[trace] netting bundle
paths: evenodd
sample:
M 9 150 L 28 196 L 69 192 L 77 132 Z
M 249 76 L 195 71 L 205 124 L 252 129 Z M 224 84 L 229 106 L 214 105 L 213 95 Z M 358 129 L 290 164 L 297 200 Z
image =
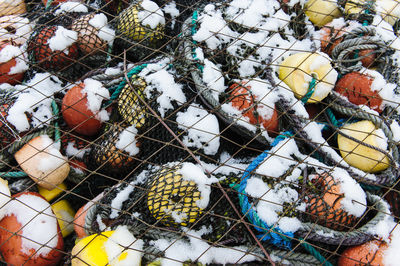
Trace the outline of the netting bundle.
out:
M 378 197 L 366 194 L 360 186 L 345 170 L 338 167 L 332 168 L 300 152 L 294 140 L 283 137 L 279 137 L 271 150 L 262 154 L 249 166 L 236 188 L 241 193 L 239 197 L 242 210 L 263 234 L 264 239 L 280 245 L 290 245 L 290 241 L 298 237 L 329 244 L 356 245 L 364 243 L 372 238 L 377 229 L 378 224 L 385 219 L 390 219 L 380 213 L 387 208 L 386 203 Z M 379 210 L 378 214 L 367 208 L 374 205 Z M 249 173 L 254 171 L 254 177 Z M 266 232 L 273 230 L 271 234 Z
M 69 4 L 67 3 L 55 9 L 54 15 L 45 15 L 36 19 L 40 24 L 36 25 L 35 29 L 28 42 L 27 51 L 31 65 L 36 68 L 38 72 L 60 72 L 65 75 L 61 76 L 68 80 L 81 78 L 87 72 L 106 63 L 109 58 L 108 53 L 111 52 L 111 48 L 115 37 L 115 31 L 108 26 L 108 19 L 103 13 L 89 12 L 89 8 L 77 2 Z
M 399 10 L 397 1 L 263 0 L 196 1 L 192 0 L 94 0 L 73 2 L 58 0 L 33 0 L 26 2 L 0 1 L 0 261 L 8 265 L 337 265 L 394 265 L 399 259 L 399 159 L 398 150 L 400 138 L 399 91 Z

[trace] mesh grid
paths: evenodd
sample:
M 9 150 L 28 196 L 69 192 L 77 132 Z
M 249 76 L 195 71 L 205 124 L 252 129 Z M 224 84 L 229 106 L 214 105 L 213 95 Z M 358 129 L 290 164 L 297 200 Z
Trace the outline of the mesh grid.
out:
M 96 0 L 73 2 L 31 0 L 0 3 L 0 263 L 10 265 L 390 265 L 396 263 L 399 238 L 399 163 L 398 144 L 400 140 L 399 89 L 400 49 L 398 35 L 400 8 L 397 1 L 263 0 L 196 1 L 190 0 Z

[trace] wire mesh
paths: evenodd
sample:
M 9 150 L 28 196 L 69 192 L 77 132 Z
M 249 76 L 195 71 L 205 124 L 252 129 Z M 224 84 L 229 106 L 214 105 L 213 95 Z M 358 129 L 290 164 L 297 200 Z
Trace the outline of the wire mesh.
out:
M 0 262 L 5 265 L 339 265 L 396 265 L 398 260 L 399 228 L 399 162 L 398 145 L 400 140 L 399 37 L 400 8 L 395 0 L 358 1 L 308 0 L 234 0 L 224 1 L 200 0 L 96 0 L 65 2 L 60 0 L 0 1 Z

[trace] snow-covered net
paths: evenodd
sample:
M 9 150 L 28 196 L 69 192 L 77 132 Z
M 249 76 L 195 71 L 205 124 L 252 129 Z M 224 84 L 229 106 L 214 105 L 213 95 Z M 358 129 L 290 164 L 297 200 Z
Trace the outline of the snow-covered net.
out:
M 2 0 L 0 7 L 0 262 L 10 265 L 323 265 L 397 265 L 399 258 L 400 232 L 398 228 L 400 213 L 399 171 L 400 111 L 399 71 L 400 67 L 400 7 L 396 0 L 357 1 L 309 0 L 231 0 L 227 1 L 161 0 L 16 1 Z

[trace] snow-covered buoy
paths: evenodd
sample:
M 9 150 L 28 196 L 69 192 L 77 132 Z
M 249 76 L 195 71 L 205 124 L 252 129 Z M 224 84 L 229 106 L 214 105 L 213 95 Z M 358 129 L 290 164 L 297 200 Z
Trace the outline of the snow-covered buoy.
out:
M 118 17 L 117 29 L 119 30 L 124 37 L 130 40 L 139 42 L 140 41 L 146 40 L 148 43 L 153 45 L 163 38 L 164 35 L 165 21 L 164 13 L 158 5 L 152 1 L 148 0 L 144 0 L 134 4 L 124 10 Z
M 154 218 L 161 221 L 165 226 L 188 226 L 195 223 L 209 203 L 210 188 L 210 184 L 212 180 L 207 177 L 199 167 L 191 163 L 183 163 L 182 166 L 177 168 L 170 165 L 164 165 L 164 168 L 156 173 L 151 179 L 150 188 L 147 194 L 147 206 Z
M 124 265 L 137 266 L 141 265 L 141 259 L 143 252 L 142 253 L 144 242 L 140 239 L 136 239 L 129 231 L 126 226 L 122 226 L 113 231 L 107 231 L 91 235 L 82 239 L 76 244 L 72 250 L 72 257 L 71 266 L 89 265 Z
M 69 30 L 61 26 L 46 26 L 34 34 L 28 43 L 28 53 L 30 53 L 32 57 L 33 63 L 47 70 L 51 70 L 55 71 L 60 70 L 73 64 L 74 60 L 78 59 L 78 47 L 76 43 L 78 36 L 77 32 Z
M 310 190 L 307 194 L 306 203 L 306 212 L 314 222 L 335 230 L 347 230 L 356 224 L 358 217 L 362 216 L 366 208 L 362 203 L 366 203 L 366 197 L 360 186 L 343 170 L 337 174 L 335 178 L 326 172 L 307 176 L 311 183 Z M 347 198 L 346 189 L 352 193 L 359 194 L 359 198 L 355 197 L 355 200 Z M 359 199 L 360 203 L 355 201 Z M 347 188 L 343 186 L 349 186 Z
M 231 85 L 229 90 L 230 97 L 230 101 L 233 107 L 237 109 L 242 112 L 242 115 L 248 118 L 250 123 L 254 125 L 262 125 L 269 133 L 276 134 L 278 131 L 279 124 L 278 117 L 278 113 L 275 106 L 268 106 L 264 104 L 258 102 L 257 96 L 251 93 L 251 86 L 247 85 L 244 81 L 242 84 L 235 83 Z M 260 109 L 268 109 L 265 113 Z
M 68 90 L 62 101 L 62 115 L 66 123 L 73 131 L 86 136 L 92 136 L 98 133 L 102 125 L 102 122 L 108 120 L 109 116 L 106 110 L 101 107 L 103 100 L 108 100 L 110 96 L 109 91 L 103 87 L 101 83 L 95 80 L 89 79 L 85 79 L 85 81 L 75 86 Z
M 41 135 L 31 140 L 15 153 L 14 157 L 22 169 L 26 173 L 39 185 L 49 190 L 53 189 L 64 181 L 68 175 L 70 170 L 67 158 L 63 156 L 55 146 L 54 142 L 46 135 Z
M 303 98 L 308 93 L 311 81 L 314 79 L 316 83 L 312 94 L 306 103 L 315 103 L 320 101 L 328 95 L 333 88 L 338 76 L 337 72 L 331 65 L 331 60 L 326 54 L 322 54 L 305 52 L 301 52 L 292 55 L 286 58 L 279 66 L 279 78 L 287 84 L 294 93 L 297 98 Z
M 29 68 L 25 61 L 24 53 L 20 47 L 13 45 L 12 42 L 2 42 L 0 45 L 0 83 L 7 83 L 11 85 L 15 85 L 23 81 L 25 71 Z
M 115 37 L 115 33 L 112 29 L 107 26 L 108 21 L 106 16 L 102 13 L 98 14 L 92 13 L 90 14 L 84 15 L 76 19 L 72 22 L 71 29 L 72 30 L 78 33 L 78 37 L 77 42 L 79 49 L 85 54 L 94 54 L 107 51 L 108 45 L 112 43 Z
M 10 265 L 46 266 L 55 265 L 59 262 L 63 254 L 62 252 L 64 245 L 63 239 L 55 216 L 49 204 L 40 194 L 33 192 L 23 192 L 13 196 L 13 200 L 7 203 L 6 208 L 5 216 L 0 222 L 0 251 L 5 262 Z

